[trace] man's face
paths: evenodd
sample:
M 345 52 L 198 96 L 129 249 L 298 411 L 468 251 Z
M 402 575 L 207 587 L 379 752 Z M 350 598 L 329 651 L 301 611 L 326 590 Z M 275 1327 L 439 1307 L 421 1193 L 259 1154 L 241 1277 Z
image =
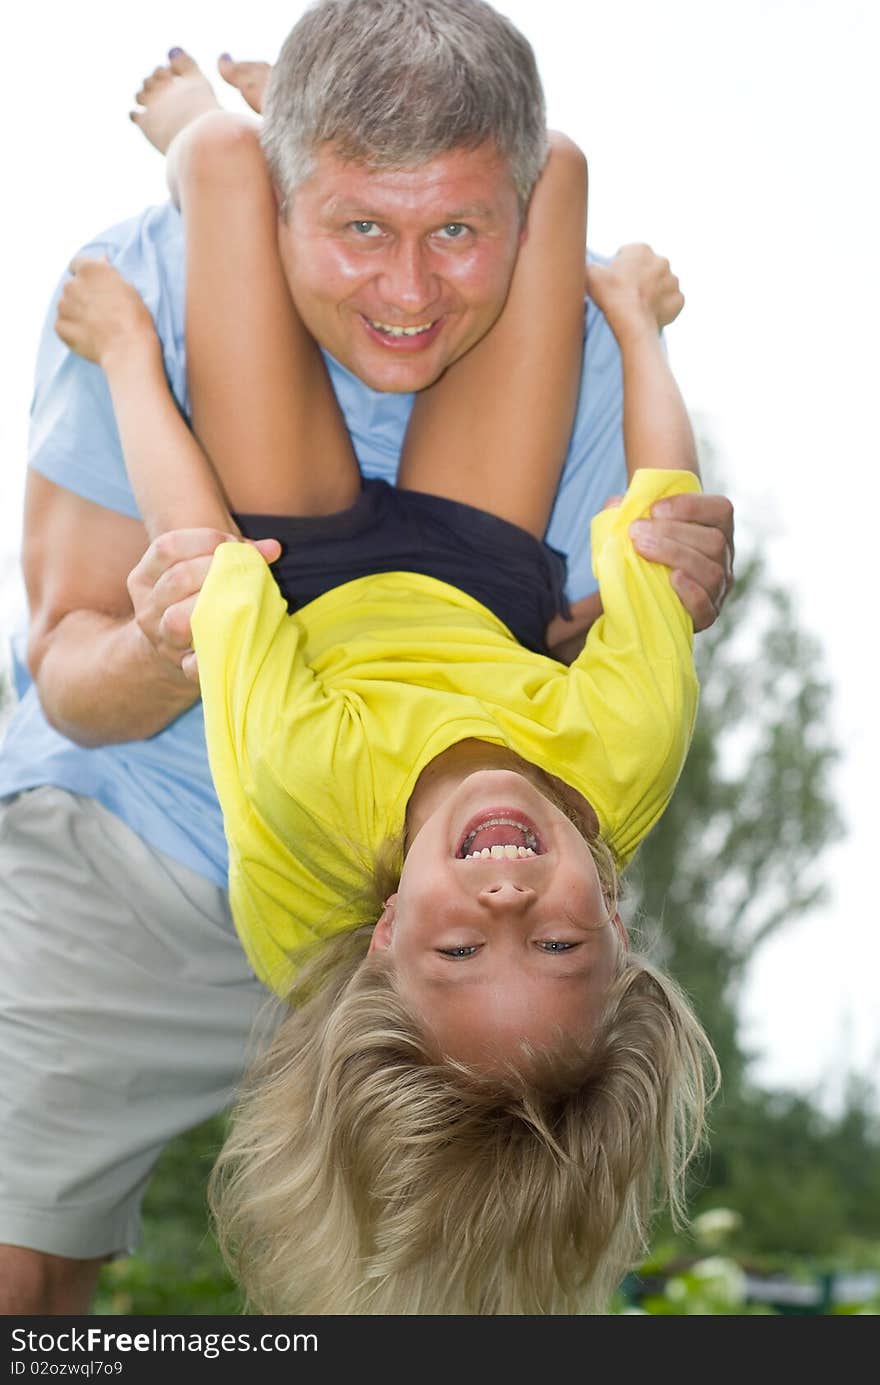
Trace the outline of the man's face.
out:
M 410 170 L 376 170 L 340 159 L 329 145 L 321 149 L 312 175 L 295 191 L 289 215 L 280 232 L 281 253 L 293 300 L 304 324 L 316 341 L 371 388 L 392 393 L 425 389 L 489 331 L 504 306 L 523 231 L 517 196 L 505 163 L 490 142 L 475 149 L 456 149 Z

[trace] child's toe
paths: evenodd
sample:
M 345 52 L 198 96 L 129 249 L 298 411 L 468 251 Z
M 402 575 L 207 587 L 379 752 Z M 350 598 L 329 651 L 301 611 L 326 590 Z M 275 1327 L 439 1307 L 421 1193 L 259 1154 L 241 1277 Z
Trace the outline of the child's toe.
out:
M 169 50 L 169 64 L 172 73 L 176 75 L 185 75 L 197 69 L 197 65 L 195 62 L 185 50 L 176 47 Z

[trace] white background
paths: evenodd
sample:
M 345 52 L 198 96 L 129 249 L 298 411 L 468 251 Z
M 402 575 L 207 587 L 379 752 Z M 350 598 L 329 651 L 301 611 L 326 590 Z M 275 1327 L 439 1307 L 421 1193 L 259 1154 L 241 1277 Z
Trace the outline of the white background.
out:
M 765 545 L 773 573 L 795 594 L 800 623 L 820 637 L 834 690 L 833 730 L 844 753 L 835 784 L 848 824 L 848 838 L 826 855 L 832 901 L 768 945 L 754 966 L 746 996 L 747 1040 L 762 1052 L 755 1074 L 766 1082 L 804 1087 L 832 1100 L 847 1066 L 871 1072 L 880 1056 L 880 916 L 875 885 L 878 749 L 875 633 L 878 534 L 877 331 L 880 314 L 878 177 L 880 8 L 870 0 L 622 0 L 587 6 L 564 0 L 506 0 L 500 5 L 533 41 L 546 85 L 551 123 L 578 139 L 590 158 L 590 243 L 606 253 L 629 241 L 646 240 L 670 257 L 687 294 L 687 311 L 668 333 L 671 358 L 688 402 L 717 448 L 726 488 L 735 500 L 740 546 Z M 19 4 L 7 19 L 0 117 L 4 134 L 3 300 L 0 507 L 0 628 L 9 628 L 20 596 L 15 575 L 32 365 L 41 321 L 54 281 L 80 241 L 164 196 L 161 160 L 125 118 L 140 78 L 177 43 L 209 66 L 224 49 L 239 57 L 272 57 L 304 5 L 258 0 L 204 4 L 155 0 L 142 7 L 81 0 L 76 4 Z

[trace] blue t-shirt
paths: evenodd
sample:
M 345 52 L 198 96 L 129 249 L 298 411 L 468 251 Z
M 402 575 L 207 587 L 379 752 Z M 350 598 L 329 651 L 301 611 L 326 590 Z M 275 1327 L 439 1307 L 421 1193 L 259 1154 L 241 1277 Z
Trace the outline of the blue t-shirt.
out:
M 14 642 L 15 674 L 21 700 L 9 724 L 0 756 L 0 796 L 49 783 L 99 800 L 152 845 L 225 887 L 227 860 L 221 815 L 208 770 L 201 704 L 196 704 L 153 738 L 84 750 L 48 726 L 22 660 L 20 639 Z M 101 369 L 68 351 L 54 332 L 55 309 L 63 278 L 50 307 L 39 348 L 31 420 L 29 464 L 51 481 L 92 502 L 131 517 L 139 515 L 127 478 L 108 389 Z M 568 555 L 568 596 L 573 601 L 597 589 L 591 568 L 590 521 L 611 495 L 626 491 L 626 473 L 622 434 L 622 389 L 619 352 L 606 320 L 591 303 L 586 304 L 584 363 L 576 421 L 547 535 L 548 542 Z M 184 265 L 182 223 L 177 210 L 167 203 L 114 227 L 82 249 L 83 255 L 105 255 L 140 292 L 151 311 L 162 343 L 166 373 L 179 404 L 187 411 L 184 329 Z M 413 396 L 373 391 L 324 353 L 363 475 L 394 481 Z

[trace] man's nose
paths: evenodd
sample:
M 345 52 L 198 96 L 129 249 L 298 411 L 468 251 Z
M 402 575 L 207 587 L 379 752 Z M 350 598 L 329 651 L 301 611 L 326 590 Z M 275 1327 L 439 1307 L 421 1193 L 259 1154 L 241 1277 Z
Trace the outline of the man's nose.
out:
M 401 314 L 405 314 L 411 319 L 416 318 L 437 298 L 437 282 L 427 262 L 428 251 L 420 242 L 399 241 L 393 249 L 384 267 L 379 287 L 384 303 Z
M 527 885 L 502 878 L 494 881 L 482 887 L 479 892 L 478 897 L 481 904 L 493 912 L 525 912 L 537 898 L 536 891 Z

